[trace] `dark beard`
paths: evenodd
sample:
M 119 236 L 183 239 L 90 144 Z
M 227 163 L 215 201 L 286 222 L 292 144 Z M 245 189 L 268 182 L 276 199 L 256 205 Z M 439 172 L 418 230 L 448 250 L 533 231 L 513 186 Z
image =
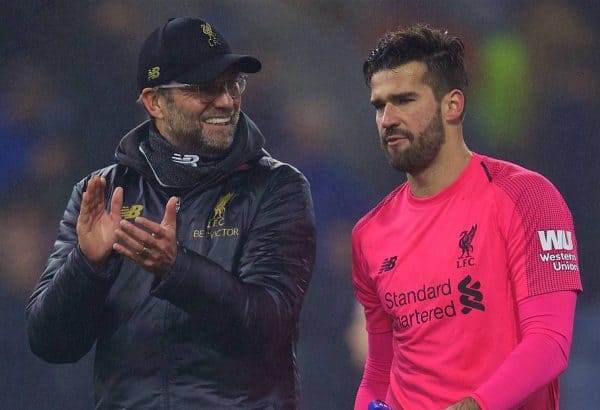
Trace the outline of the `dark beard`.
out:
M 176 108 L 174 104 L 171 104 L 165 119 L 173 145 L 185 152 L 198 154 L 204 157 L 213 158 L 220 157 L 227 153 L 231 145 L 235 128 L 231 132 L 231 141 L 227 144 L 219 144 L 214 142 L 221 137 L 212 138 L 206 135 L 200 118 L 192 117 L 183 113 Z M 237 124 L 239 117 L 239 111 L 232 120 L 233 124 Z
M 197 131 L 179 130 L 175 132 L 172 129 L 170 134 L 173 140 L 173 145 L 179 148 L 182 152 L 198 154 L 202 157 L 209 158 L 217 158 L 223 156 L 229 149 L 229 147 L 219 147 L 207 144 L 204 139 L 201 131 Z
M 432 119 L 426 129 L 417 137 L 408 131 L 395 129 L 391 129 L 386 133 L 390 135 L 396 134 L 400 134 L 406 137 L 410 142 L 410 146 L 404 151 L 399 153 L 394 151 L 390 152 L 385 145 L 382 146 L 391 166 L 397 170 L 411 174 L 415 174 L 427 168 L 439 152 L 441 147 L 445 141 L 445 135 L 440 111 Z

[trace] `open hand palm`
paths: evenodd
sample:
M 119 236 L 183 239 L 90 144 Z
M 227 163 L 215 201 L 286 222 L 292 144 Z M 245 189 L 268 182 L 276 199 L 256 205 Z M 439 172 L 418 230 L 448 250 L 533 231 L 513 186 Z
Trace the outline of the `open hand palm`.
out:
M 77 232 L 80 248 L 84 254 L 92 264 L 101 264 L 110 254 L 112 250 L 112 246 L 116 241 L 115 230 L 119 227 L 119 223 L 121 219 L 120 213 L 123 200 L 123 190 L 119 187 L 115 189 L 112 197 L 110 211 L 106 211 L 104 205 L 106 182 L 103 178 L 97 177 L 93 177 L 88 183 L 87 189 L 83 195 L 80 213 L 77 223 Z

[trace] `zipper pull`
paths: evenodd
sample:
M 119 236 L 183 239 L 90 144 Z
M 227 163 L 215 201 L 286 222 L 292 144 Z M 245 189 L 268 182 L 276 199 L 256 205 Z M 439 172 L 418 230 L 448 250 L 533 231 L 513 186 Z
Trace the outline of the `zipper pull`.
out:
M 177 247 L 181 246 L 182 242 L 180 236 L 181 229 L 180 228 L 180 223 L 181 223 L 179 214 L 181 206 L 181 197 L 179 196 L 177 197 L 176 210 L 176 224 L 177 228 L 176 231 L 176 235 Z

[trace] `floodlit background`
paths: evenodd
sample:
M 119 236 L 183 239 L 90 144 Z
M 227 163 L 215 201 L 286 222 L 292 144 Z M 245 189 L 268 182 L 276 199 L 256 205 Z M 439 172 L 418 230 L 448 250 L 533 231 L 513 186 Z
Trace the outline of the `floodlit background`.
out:
M 471 150 L 520 163 L 547 176 L 561 191 L 574 214 L 584 289 L 579 297 L 570 366 L 562 378 L 561 404 L 563 409 L 592 409 L 600 402 L 597 374 L 600 369 L 600 275 L 600 189 L 599 36 L 600 6 L 594 1 L 457 0 L 453 1 L 256 0 L 172 1 L 146 0 L 116 1 L 0 1 L 0 11 L 0 307 L 0 409 L 92 409 L 92 355 L 73 365 L 48 365 L 30 354 L 24 330 L 24 305 L 43 267 L 73 184 L 93 170 L 111 164 L 118 139 L 146 116 L 136 104 L 136 55 L 145 36 L 172 16 L 200 15 L 225 34 L 235 50 L 255 55 L 263 61 L 263 71 L 250 77 L 242 106 L 264 132 L 271 155 L 296 165 L 311 180 L 318 227 L 318 260 L 303 312 L 298 356 L 302 380 L 303 409 L 350 409 L 361 374 L 365 343 L 360 322 L 356 322 L 350 271 L 350 231 L 355 221 L 405 178 L 390 169 L 378 146 L 373 113 L 361 72 L 362 63 L 383 32 L 417 22 L 429 23 L 464 37 L 467 49 L 467 68 L 471 75 L 464 135 Z

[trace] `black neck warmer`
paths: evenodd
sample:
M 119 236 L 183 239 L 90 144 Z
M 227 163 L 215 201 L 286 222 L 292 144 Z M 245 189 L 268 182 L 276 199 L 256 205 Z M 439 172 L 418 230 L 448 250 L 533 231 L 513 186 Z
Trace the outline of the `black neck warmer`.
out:
M 186 154 L 180 151 L 161 136 L 156 127 L 152 124 L 149 128 L 149 133 L 148 138 L 140 143 L 140 150 L 146 158 L 158 182 L 163 186 L 173 188 L 183 188 L 190 187 L 201 181 L 206 174 L 208 169 L 212 169 L 214 165 L 220 161 L 224 157 L 207 159 L 195 154 Z
M 263 148 L 265 140 L 260 131 L 252 121 L 242 112 L 240 116 L 237 128 L 230 149 L 220 158 L 202 158 L 192 153 L 181 152 L 162 137 L 154 126 L 151 120 L 147 120 L 133 129 L 122 138 L 115 153 L 116 162 L 121 165 L 131 167 L 175 194 L 183 189 L 209 187 L 236 171 L 250 167 L 253 161 L 261 157 L 270 156 Z

